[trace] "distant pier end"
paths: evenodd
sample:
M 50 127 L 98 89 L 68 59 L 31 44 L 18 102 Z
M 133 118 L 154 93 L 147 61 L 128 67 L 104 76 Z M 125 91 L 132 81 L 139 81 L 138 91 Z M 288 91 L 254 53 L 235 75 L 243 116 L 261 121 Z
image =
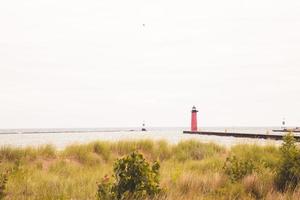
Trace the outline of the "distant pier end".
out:
M 283 134 L 275 134 L 277 133 L 269 134 L 249 133 L 228 132 L 226 131 L 222 132 L 216 131 L 202 131 L 198 130 L 197 121 L 197 113 L 198 111 L 195 106 L 192 107 L 191 116 L 191 126 L 190 130 L 186 131 L 183 131 L 184 134 L 197 134 L 204 135 L 223 136 L 230 137 L 249 138 L 265 139 L 282 140 L 284 136 Z M 287 131 L 286 132 L 300 132 L 300 129 L 298 128 L 295 129 Z M 294 135 L 294 137 L 299 143 L 300 141 L 300 135 Z M 284 130 L 273 130 L 273 132 L 284 132 L 286 131 Z
M 283 140 L 284 135 L 274 134 L 265 134 L 249 133 L 245 133 L 227 132 L 222 132 L 204 131 L 196 131 L 198 132 L 190 131 L 183 131 L 184 134 L 196 134 L 205 135 L 222 136 L 231 137 L 246 138 L 263 139 L 281 140 Z M 294 135 L 294 137 L 299 143 L 300 139 L 300 136 L 298 135 Z

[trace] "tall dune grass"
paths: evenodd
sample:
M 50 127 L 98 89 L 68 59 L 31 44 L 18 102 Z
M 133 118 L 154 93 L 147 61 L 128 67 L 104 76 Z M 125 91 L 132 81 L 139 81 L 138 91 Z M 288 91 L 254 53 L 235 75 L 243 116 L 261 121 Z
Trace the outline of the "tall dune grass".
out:
M 176 199 L 182 200 L 243 199 L 299 199 L 300 191 L 300 186 L 293 191 L 287 191 L 283 193 L 277 191 L 274 185 L 275 169 L 278 164 L 280 155 L 278 147 L 272 146 L 238 145 L 229 149 L 213 144 L 202 143 L 198 141 L 183 141 L 174 145 L 170 144 L 165 141 L 139 140 L 141 141 L 127 141 L 109 142 L 97 141 L 87 144 L 73 144 L 60 151 L 56 150 L 53 146 L 47 145 L 35 148 L 31 147 L 21 148 L 6 146 L 0 148 L 0 174 L 10 171 L 5 188 L 5 199 L 96 199 L 97 183 L 106 175 L 112 175 L 113 164 L 116 159 L 124 156 L 134 151 L 139 151 L 150 161 L 159 160 L 161 167 L 160 171 L 161 185 L 164 191 L 157 199 L 171 200 Z M 256 170 L 233 183 L 225 172 L 224 167 L 227 157 L 235 155 L 240 161 L 252 159 Z

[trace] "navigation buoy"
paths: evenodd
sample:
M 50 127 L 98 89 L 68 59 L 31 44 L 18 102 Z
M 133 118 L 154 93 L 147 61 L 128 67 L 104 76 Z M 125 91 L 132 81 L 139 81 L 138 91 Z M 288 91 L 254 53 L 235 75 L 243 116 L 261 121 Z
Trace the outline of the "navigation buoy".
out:
M 145 127 L 145 122 L 143 122 L 142 127 L 141 131 L 142 130 L 143 131 L 147 131 Z
M 283 117 L 282 125 L 282 129 L 286 129 L 285 125 L 286 125 L 285 117 L 284 119 Z

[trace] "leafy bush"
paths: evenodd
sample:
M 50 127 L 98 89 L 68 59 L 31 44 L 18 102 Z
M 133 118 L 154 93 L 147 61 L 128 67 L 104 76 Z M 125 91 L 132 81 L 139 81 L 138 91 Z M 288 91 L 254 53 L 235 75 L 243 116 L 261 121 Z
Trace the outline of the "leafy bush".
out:
M 144 159 L 142 154 L 136 153 L 134 152 L 124 158 L 117 160 L 114 165 L 114 179 L 113 183 L 106 175 L 98 186 L 98 191 L 97 195 L 100 200 L 109 200 L 132 199 L 143 199 L 157 195 L 160 191 L 159 182 L 159 170 L 160 166 L 156 161 L 152 166 Z
M 232 182 L 238 181 L 247 175 L 251 174 L 254 171 L 255 167 L 252 160 L 245 160 L 239 159 L 235 156 L 232 156 L 227 158 L 224 166 L 225 174 L 227 174 Z
M 109 175 L 105 175 L 102 180 L 100 184 L 98 186 L 97 196 L 99 200 L 111 200 L 116 199 L 115 194 L 112 190 L 113 186 L 113 184 L 110 180 L 108 176 Z
M 297 147 L 295 143 L 295 139 L 291 133 L 289 133 L 284 137 L 284 141 L 281 147 L 280 146 L 281 155 L 281 159 L 280 164 L 277 170 L 276 176 L 276 180 L 275 180 L 277 188 L 281 191 L 283 191 L 287 189 L 292 189 L 293 191 L 296 187 L 299 182 L 300 184 L 300 151 Z
M 278 148 L 276 146 L 272 146 L 270 145 L 264 146 L 253 144 L 241 144 L 235 146 L 231 148 L 231 153 L 238 157 L 240 159 L 247 160 L 251 159 L 255 166 L 257 167 L 264 168 L 268 168 L 271 170 L 275 170 L 278 165 L 279 160 L 280 156 L 280 152 Z

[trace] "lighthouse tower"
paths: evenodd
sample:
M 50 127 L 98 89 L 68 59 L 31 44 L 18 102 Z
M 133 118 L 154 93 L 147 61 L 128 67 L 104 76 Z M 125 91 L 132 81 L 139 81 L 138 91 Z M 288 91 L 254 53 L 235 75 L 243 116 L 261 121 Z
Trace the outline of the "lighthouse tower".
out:
M 194 105 L 192 108 L 191 114 L 192 112 L 191 121 L 191 130 L 192 132 L 196 132 L 197 130 L 197 113 L 198 111 Z

